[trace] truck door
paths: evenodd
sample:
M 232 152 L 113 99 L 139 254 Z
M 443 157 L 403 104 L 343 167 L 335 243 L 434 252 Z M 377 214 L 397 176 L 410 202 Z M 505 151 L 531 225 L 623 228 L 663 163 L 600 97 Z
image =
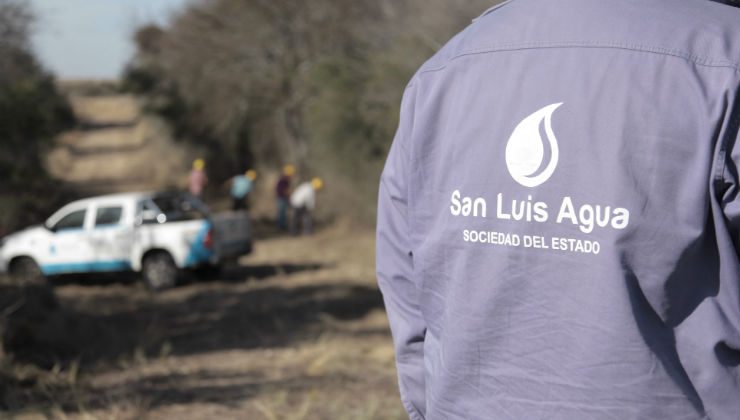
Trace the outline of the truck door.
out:
M 130 258 L 134 239 L 133 216 L 127 213 L 123 204 L 115 203 L 98 204 L 94 209 L 94 220 L 90 235 L 93 248 L 94 266 L 94 271 L 123 271 L 131 269 Z
M 41 270 L 47 275 L 82 272 L 88 271 L 89 265 L 93 260 L 92 249 L 89 236 L 89 232 L 86 228 L 86 221 L 88 217 L 88 210 L 87 206 L 67 209 L 50 228 L 53 233 L 46 249 L 41 251 L 45 256 L 41 262 Z

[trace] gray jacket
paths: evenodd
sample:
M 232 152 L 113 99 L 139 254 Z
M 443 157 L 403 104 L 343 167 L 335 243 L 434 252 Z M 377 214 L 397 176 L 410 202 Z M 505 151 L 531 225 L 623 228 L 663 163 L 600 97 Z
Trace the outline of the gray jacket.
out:
M 740 196 L 738 127 L 740 123 L 740 9 L 704 0 L 513 0 L 485 13 L 424 65 L 412 79 L 403 97 L 400 125 L 381 178 L 377 233 L 377 272 L 393 333 L 403 403 L 412 419 L 740 419 Z

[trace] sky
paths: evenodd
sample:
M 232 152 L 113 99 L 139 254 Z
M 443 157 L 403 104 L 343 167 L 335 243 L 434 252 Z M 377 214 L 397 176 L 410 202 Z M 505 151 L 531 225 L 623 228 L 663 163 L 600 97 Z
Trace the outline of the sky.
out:
M 30 3 L 37 19 L 34 30 L 33 47 L 45 67 L 61 79 L 111 79 L 119 77 L 126 64 L 134 52 L 133 33 L 137 27 L 150 22 L 167 24 L 171 15 L 184 7 L 190 0 L 31 0 Z

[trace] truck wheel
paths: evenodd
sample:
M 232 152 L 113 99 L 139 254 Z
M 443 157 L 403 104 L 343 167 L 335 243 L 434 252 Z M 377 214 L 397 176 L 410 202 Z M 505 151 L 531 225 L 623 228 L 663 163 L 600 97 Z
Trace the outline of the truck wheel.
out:
M 47 283 L 46 279 L 37 263 L 32 258 L 26 257 L 19 258 L 11 262 L 9 269 L 10 280 L 15 284 L 23 286 L 28 285 L 46 285 Z
M 146 284 L 151 290 L 158 291 L 170 288 L 176 285 L 179 271 L 170 255 L 165 252 L 156 252 L 146 257 L 143 262 L 142 267 L 143 278 Z

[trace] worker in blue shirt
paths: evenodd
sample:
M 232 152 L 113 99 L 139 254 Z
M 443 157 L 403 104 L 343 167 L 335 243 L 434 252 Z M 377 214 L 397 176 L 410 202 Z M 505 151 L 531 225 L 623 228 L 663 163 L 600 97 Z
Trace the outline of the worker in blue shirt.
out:
M 248 194 L 253 190 L 253 186 L 257 176 L 257 172 L 251 168 L 243 174 L 235 175 L 230 181 L 230 196 L 232 200 L 232 210 L 236 211 L 248 209 Z

